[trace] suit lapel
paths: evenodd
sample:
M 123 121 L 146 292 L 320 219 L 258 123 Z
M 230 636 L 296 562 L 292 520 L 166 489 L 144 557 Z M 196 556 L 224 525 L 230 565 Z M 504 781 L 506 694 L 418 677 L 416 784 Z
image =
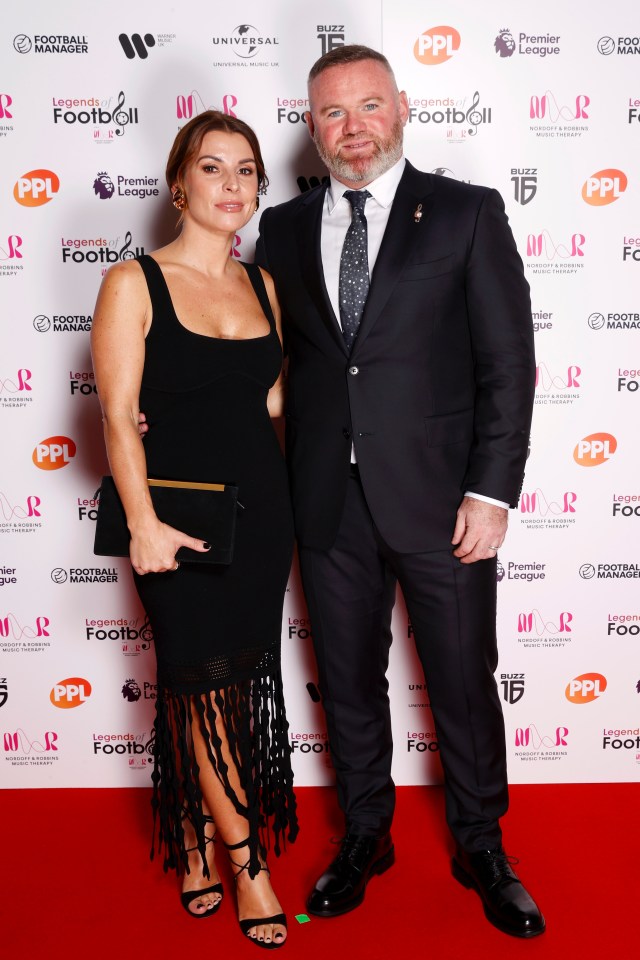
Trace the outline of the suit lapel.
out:
M 420 173 L 407 162 L 393 201 L 388 221 L 371 280 L 370 288 L 357 337 L 353 348 L 354 354 L 371 330 L 391 295 L 414 244 L 422 232 L 430 228 L 430 212 L 433 201 L 433 187 L 429 175 Z M 422 204 L 420 220 L 416 222 L 415 215 L 418 204 Z
M 303 282 L 313 301 L 323 322 L 342 351 L 347 354 L 346 345 L 327 292 L 321 256 L 321 232 L 322 216 L 327 186 L 326 188 L 314 192 L 300 207 L 295 222 L 296 241 L 299 252 L 301 270 Z

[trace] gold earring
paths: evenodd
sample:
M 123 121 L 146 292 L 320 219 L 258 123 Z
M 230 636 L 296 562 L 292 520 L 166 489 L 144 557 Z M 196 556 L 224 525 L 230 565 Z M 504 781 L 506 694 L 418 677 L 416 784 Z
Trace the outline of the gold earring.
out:
M 259 207 L 259 197 L 256 197 L 254 213 L 258 211 Z
M 180 211 L 184 210 L 187 204 L 186 198 L 180 188 L 176 188 L 176 189 L 172 195 L 172 202 L 175 208 Z

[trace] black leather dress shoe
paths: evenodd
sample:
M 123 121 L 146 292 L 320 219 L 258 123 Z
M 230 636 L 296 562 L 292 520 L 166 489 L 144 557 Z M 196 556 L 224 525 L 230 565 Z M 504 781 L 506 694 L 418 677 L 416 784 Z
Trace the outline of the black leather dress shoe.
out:
M 513 870 L 504 851 L 500 849 L 469 853 L 458 849 L 452 861 L 452 871 L 455 878 L 466 887 L 475 889 L 481 897 L 487 919 L 500 930 L 514 936 L 529 938 L 543 933 L 545 929 L 545 921 L 538 907 Z
M 374 875 L 383 873 L 394 863 L 395 855 L 390 833 L 378 838 L 349 833 L 342 840 L 340 853 L 319 879 L 307 901 L 307 910 L 312 915 L 326 918 L 341 915 L 355 908 L 363 902 L 367 882 Z

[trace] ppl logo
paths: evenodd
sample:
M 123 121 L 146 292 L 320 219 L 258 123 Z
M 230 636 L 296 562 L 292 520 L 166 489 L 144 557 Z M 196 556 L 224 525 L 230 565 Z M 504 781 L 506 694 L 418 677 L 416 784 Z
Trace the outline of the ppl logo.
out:
M 579 441 L 573 452 L 573 457 L 576 463 L 582 466 L 589 467 L 601 465 L 609 460 L 615 452 L 617 448 L 617 440 L 613 435 L 606 433 L 596 433 L 588 436 Z
M 60 708 L 67 709 L 77 707 L 83 704 L 89 697 L 92 691 L 91 684 L 86 679 L 75 677 L 71 678 L 67 678 L 54 685 L 50 693 L 50 700 L 53 705 Z
M 103 171 L 104 172 L 98 172 L 94 181 L 93 186 L 94 193 L 102 200 L 105 199 L 111 199 L 114 192 L 114 184 L 107 172 Z
M 607 686 L 607 681 L 605 677 L 598 673 L 590 673 L 580 675 L 569 682 L 566 688 L 565 693 L 566 698 L 571 702 L 577 704 L 584 704 L 593 702 L 603 694 Z
M 438 26 L 429 29 L 418 38 L 414 46 L 414 55 L 418 61 L 425 65 L 436 65 L 447 62 L 460 47 L 460 34 L 455 28 L 448 26 Z
M 44 169 L 36 169 L 26 173 L 16 181 L 13 193 L 15 200 L 22 205 L 28 207 L 38 207 L 50 202 L 57 193 L 60 187 L 59 177 L 52 171 Z
M 68 464 L 76 454 L 77 450 L 75 442 L 70 438 L 63 436 L 52 436 L 37 444 L 32 454 L 33 463 L 42 470 L 53 470 L 60 469 Z
M 615 202 L 627 188 L 628 181 L 624 172 L 614 168 L 608 168 L 595 173 L 584 182 L 582 189 L 582 197 L 584 201 L 593 206 L 602 206 Z

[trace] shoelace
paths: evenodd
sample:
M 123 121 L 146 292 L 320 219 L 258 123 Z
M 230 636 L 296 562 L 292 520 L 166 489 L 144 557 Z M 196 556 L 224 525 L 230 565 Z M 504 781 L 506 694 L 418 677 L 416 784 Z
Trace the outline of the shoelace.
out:
M 513 881 L 513 879 L 507 872 L 509 868 L 518 864 L 520 859 L 512 856 L 508 856 L 504 851 L 487 851 L 483 856 L 483 861 L 486 866 L 487 873 L 494 883 L 506 880 Z

